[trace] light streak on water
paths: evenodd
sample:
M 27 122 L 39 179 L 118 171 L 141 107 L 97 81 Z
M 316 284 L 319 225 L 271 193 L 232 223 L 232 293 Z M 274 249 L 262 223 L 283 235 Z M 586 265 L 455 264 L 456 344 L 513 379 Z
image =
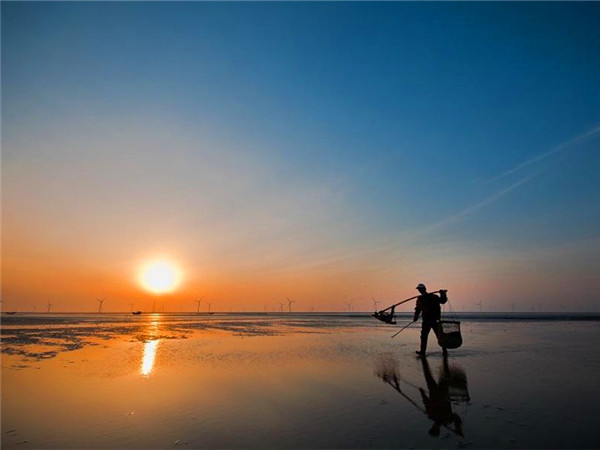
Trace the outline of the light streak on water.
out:
M 159 340 L 152 340 L 154 341 L 149 341 L 144 344 L 144 350 L 141 367 L 141 374 L 144 376 L 149 376 L 153 369 Z

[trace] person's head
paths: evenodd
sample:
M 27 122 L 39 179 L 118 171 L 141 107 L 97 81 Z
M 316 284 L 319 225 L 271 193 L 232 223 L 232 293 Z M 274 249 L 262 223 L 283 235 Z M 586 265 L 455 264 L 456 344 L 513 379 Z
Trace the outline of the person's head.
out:
M 419 283 L 416 288 L 421 294 L 425 294 L 427 293 L 427 289 L 425 285 L 423 283 Z

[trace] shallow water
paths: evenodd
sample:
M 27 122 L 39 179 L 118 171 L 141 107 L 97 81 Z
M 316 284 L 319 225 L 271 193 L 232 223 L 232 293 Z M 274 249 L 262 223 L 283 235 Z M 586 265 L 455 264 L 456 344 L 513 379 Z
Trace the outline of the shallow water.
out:
M 12 316 L 2 324 L 2 448 L 521 448 L 600 448 L 597 415 L 600 393 L 597 382 L 600 365 L 600 321 L 535 320 L 462 320 L 464 345 L 444 360 L 432 337 L 426 361 L 414 357 L 419 331 L 415 325 L 391 340 L 401 324 L 390 326 L 362 316 L 281 315 L 165 315 L 114 315 Z

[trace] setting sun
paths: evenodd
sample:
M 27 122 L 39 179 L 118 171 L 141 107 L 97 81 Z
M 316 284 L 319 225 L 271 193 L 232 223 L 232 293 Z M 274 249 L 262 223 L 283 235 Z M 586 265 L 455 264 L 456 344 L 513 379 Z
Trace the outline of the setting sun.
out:
M 173 291 L 179 284 L 181 277 L 180 272 L 173 263 L 162 260 L 160 261 L 154 261 L 147 264 L 142 268 L 140 275 L 140 282 L 144 288 L 156 294 L 159 294 Z

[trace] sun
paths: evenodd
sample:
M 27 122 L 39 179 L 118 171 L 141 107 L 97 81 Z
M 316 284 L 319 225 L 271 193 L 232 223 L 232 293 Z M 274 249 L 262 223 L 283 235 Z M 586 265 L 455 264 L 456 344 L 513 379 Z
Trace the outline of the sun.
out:
M 171 262 L 163 260 L 156 260 L 158 261 L 153 261 L 143 266 L 140 272 L 140 283 L 147 290 L 156 294 L 161 294 L 170 292 L 176 289 L 179 284 L 181 279 L 181 275 L 179 270 L 175 264 Z

